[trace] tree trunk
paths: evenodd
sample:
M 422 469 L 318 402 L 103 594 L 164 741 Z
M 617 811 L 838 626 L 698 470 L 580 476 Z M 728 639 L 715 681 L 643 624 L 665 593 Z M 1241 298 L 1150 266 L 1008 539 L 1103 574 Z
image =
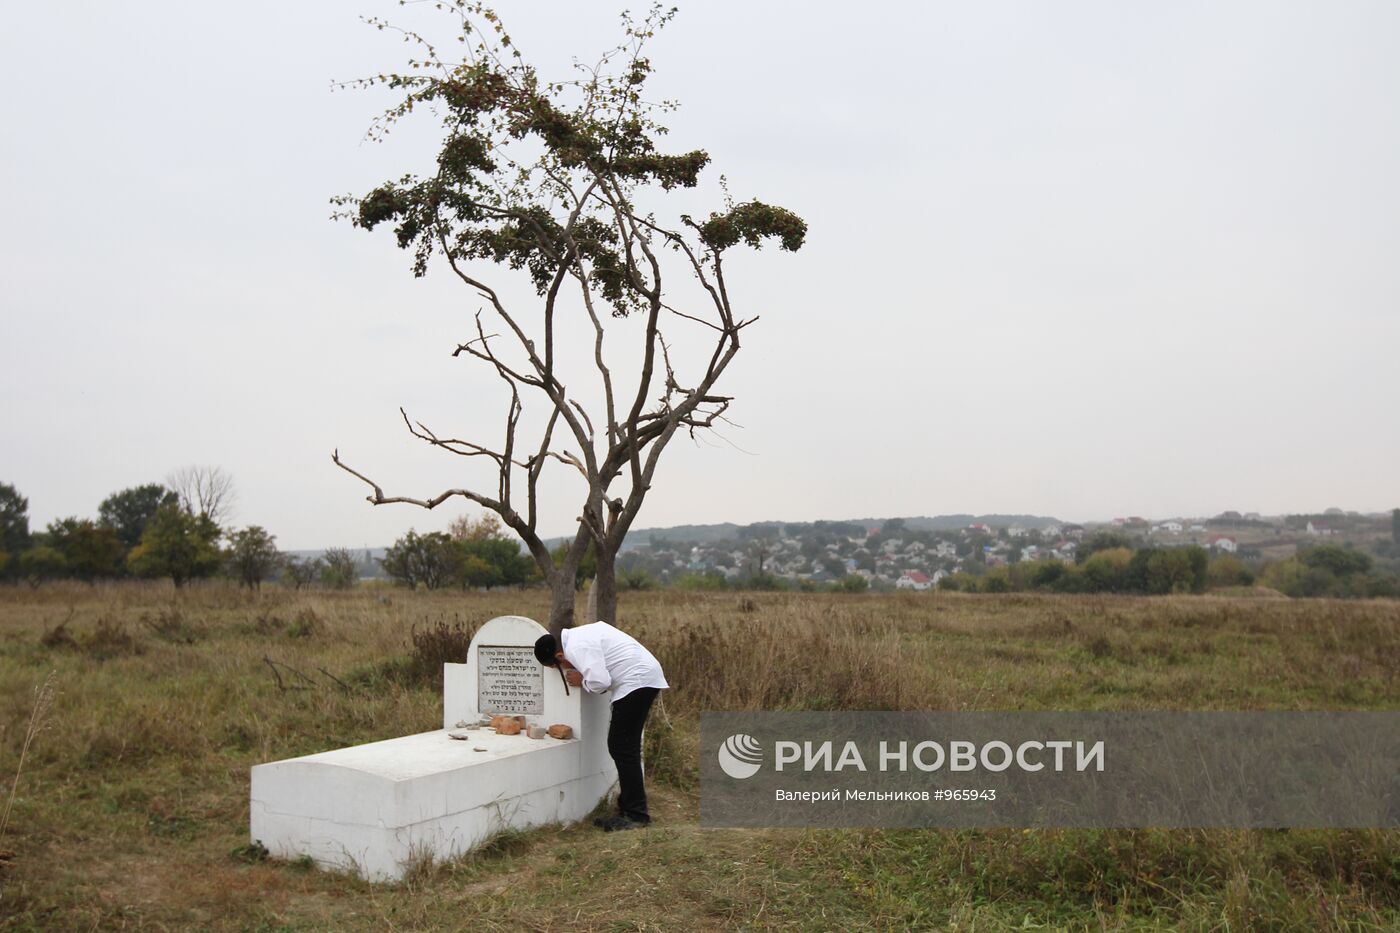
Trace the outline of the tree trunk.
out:
M 575 592 L 574 585 L 574 575 L 571 571 L 567 574 L 560 572 L 556 578 L 552 588 L 550 616 L 547 629 L 559 640 L 563 630 L 573 626 Z
M 601 620 L 615 626 L 617 622 L 617 594 L 615 570 L 615 555 L 604 553 L 604 548 L 598 548 L 597 553 L 597 575 L 594 580 L 593 587 L 594 598 L 590 622 Z
M 564 559 L 557 564 L 548 567 L 541 565 L 546 574 L 546 579 L 551 581 L 551 607 L 548 631 L 560 640 L 562 631 L 574 625 L 574 605 L 577 573 L 584 549 L 586 532 L 581 528 L 574 542 L 565 553 Z

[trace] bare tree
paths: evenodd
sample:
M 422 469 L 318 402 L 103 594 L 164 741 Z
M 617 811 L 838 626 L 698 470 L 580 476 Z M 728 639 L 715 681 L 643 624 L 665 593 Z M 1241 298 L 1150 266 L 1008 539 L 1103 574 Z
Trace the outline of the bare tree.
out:
M 494 513 L 486 513 L 476 518 L 466 515 L 458 516 L 449 523 L 447 533 L 454 541 L 461 542 L 487 540 L 503 536 L 501 522 Z
M 322 582 L 334 589 L 341 590 L 353 588 L 359 579 L 359 563 L 348 548 L 330 548 L 324 552 L 321 559 L 320 575 Z
M 237 496 L 232 476 L 220 467 L 189 465 L 173 472 L 165 480 L 166 487 L 175 492 L 182 506 L 194 516 L 204 515 L 217 525 L 222 525 L 231 517 Z
M 282 570 L 284 578 L 293 583 L 295 589 L 299 591 L 313 582 L 320 576 L 325 566 L 324 562 L 319 558 L 305 558 L 290 554 L 285 554 L 282 559 Z
M 735 204 L 725 195 L 724 209 L 701 221 L 681 212 L 669 223 L 657 218 L 669 198 L 695 185 L 710 157 L 702 150 L 666 155 L 656 145 L 666 130 L 655 119 L 675 104 L 649 102 L 643 91 L 652 66 L 643 53 L 647 40 L 674 15 L 657 7 L 641 22 L 623 15 L 624 41 L 569 81 L 546 81 L 520 56 L 492 10 L 476 3 L 446 3 L 455 14 L 466 57 L 448 63 L 420 33 L 398 30 L 420 50 L 408 73 L 381 75 L 340 86 L 385 86 L 406 92 L 406 98 L 375 122 L 372 139 L 417 108 L 437 111 L 445 133 L 435 175 L 388 182 L 361 198 L 337 198 L 343 215 L 365 230 L 391 222 L 400 248 L 412 251 L 417 276 L 437 257 L 485 305 L 475 313 L 473 332 L 452 353 L 481 362 L 500 379 L 507 399 L 503 438 L 494 446 L 440 434 L 399 410 L 409 433 L 426 443 L 465 458 L 481 458 L 495 466 L 491 487 L 451 488 L 427 498 L 385 494 L 381 485 L 333 455 L 333 462 L 371 487 L 371 504 L 408 503 L 431 509 L 454 497 L 466 498 L 495 513 L 523 541 L 553 592 L 549 628 L 556 633 L 572 623 L 575 573 L 590 545 L 597 556 L 597 618 L 616 621 L 615 556 L 650 490 L 659 459 L 678 431 L 695 435 L 721 423 L 733 399 L 715 388 L 740 348 L 740 333 L 758 319 L 736 312 L 725 276 L 725 252 L 741 243 L 757 249 L 766 238 L 793 252 L 802 246 L 807 226 L 795 213 L 756 200 Z M 539 534 L 539 484 L 547 462 L 580 476 L 585 489 L 576 532 L 560 559 L 553 557 Z M 591 334 L 592 410 L 566 382 L 564 348 L 556 346 L 557 325 L 566 314 L 576 314 Z M 539 300 L 523 310 L 481 276 L 485 264 L 526 272 Z M 626 330 L 636 367 L 613 372 L 605 355 L 605 336 L 632 315 L 645 321 Z M 543 403 L 537 431 L 522 428 L 522 414 L 534 398 Z M 694 358 L 688 371 L 678 347 Z

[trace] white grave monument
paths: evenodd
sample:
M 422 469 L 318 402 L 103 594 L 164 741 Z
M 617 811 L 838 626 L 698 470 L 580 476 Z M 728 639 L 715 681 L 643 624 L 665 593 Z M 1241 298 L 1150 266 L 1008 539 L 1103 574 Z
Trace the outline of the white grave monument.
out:
M 541 668 L 533 656 L 533 644 L 546 629 L 526 617 L 506 616 L 490 620 L 473 636 L 466 663 L 444 665 L 444 729 L 254 766 L 251 777 L 251 836 L 277 858 L 309 856 L 324 867 L 354 870 L 372 880 L 398 880 L 411 860 L 428 854 L 440 860 L 462 854 L 501 831 L 577 821 L 588 815 L 615 784 L 616 770 L 605 748 L 611 708 L 606 697 L 566 687 L 557 670 Z M 566 740 L 499 734 L 479 723 L 484 714 L 522 714 L 529 725 L 569 724 L 574 737 Z

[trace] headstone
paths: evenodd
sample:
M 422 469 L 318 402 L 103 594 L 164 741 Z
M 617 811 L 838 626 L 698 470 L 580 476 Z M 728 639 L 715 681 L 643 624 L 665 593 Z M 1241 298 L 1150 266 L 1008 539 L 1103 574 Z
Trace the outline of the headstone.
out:
M 260 765 L 251 769 L 251 837 L 279 858 L 310 856 L 322 866 L 354 870 L 372 880 L 397 880 L 410 862 L 426 854 L 441 860 L 462 854 L 501 831 L 577 821 L 589 814 L 615 783 L 616 773 L 605 746 L 610 712 L 608 698 L 567 687 L 556 669 L 544 669 L 533 658 L 533 643 L 546 629 L 527 617 L 505 616 L 488 621 L 474 636 L 464 662 L 444 665 L 444 729 Z M 503 735 L 481 724 L 484 715 L 524 716 L 525 722 L 517 735 Z M 530 734 L 554 725 L 568 725 L 573 737 L 530 739 Z
M 444 665 L 444 728 L 451 728 L 459 721 L 474 722 L 484 714 L 524 714 L 528 725 L 538 722 L 546 727 L 558 723 L 569 724 L 580 737 L 587 731 L 581 717 L 585 707 L 579 698 L 587 695 L 579 688 L 567 688 L 557 668 L 545 669 L 534 660 L 533 644 L 546 630 L 536 622 L 522 616 L 502 616 L 489 621 L 475 634 L 465 663 Z M 609 707 L 606 697 L 596 697 L 601 703 L 604 718 L 601 725 L 605 737 Z

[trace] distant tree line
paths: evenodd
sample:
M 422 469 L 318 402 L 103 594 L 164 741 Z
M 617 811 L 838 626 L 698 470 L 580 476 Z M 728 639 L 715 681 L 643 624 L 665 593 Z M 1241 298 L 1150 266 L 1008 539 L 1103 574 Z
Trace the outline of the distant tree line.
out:
M 1120 533 L 1102 532 L 1085 541 L 1073 564 L 1052 560 L 1023 561 L 1012 565 L 994 567 L 979 575 L 961 571 L 943 578 L 938 586 L 945 590 L 988 593 L 1034 591 L 1070 593 L 1121 593 L 1151 595 L 1200 593 L 1210 589 L 1257 586 L 1269 588 L 1291 597 L 1372 598 L 1400 596 L 1400 578 L 1393 568 L 1381 567 L 1372 556 L 1356 548 L 1325 544 L 1299 550 L 1295 556 L 1279 561 L 1244 560 L 1230 553 L 1213 554 L 1198 546 L 1170 547 L 1135 547 Z M 1400 539 L 1400 518 L 1396 518 L 1396 533 Z
M 401 585 L 431 590 L 450 588 L 490 588 L 500 586 L 516 586 L 540 581 L 535 562 L 522 553 L 519 542 L 505 534 L 495 516 L 487 514 L 477 519 L 462 516 L 451 523 L 447 532 L 432 532 L 421 534 L 411 530 L 389 547 L 380 562 L 384 572 Z
M 176 471 L 162 483 L 150 483 L 114 492 L 100 503 L 96 518 L 66 517 L 51 522 L 44 531 L 30 531 L 27 500 L 12 484 L 0 483 L 0 581 L 26 582 L 35 587 L 49 580 L 69 579 L 90 582 L 127 578 L 170 579 L 178 588 L 191 581 L 223 575 L 253 590 L 278 576 L 298 589 L 314 583 L 333 588 L 353 587 L 360 575 L 360 565 L 348 550 L 334 549 L 311 561 L 279 553 L 273 535 L 259 525 L 235 528 L 227 521 L 236 492 L 231 477 L 219 467 L 191 467 Z
M 38 584 L 66 578 L 91 582 L 124 578 L 171 579 L 177 588 L 191 581 L 222 575 L 254 590 L 273 578 L 296 589 L 317 586 L 339 589 L 352 587 L 370 567 L 347 548 L 335 548 L 313 558 L 279 553 L 274 536 L 261 526 L 233 527 L 227 521 L 235 490 L 230 476 L 217 467 L 188 467 L 165 480 L 116 491 L 100 503 L 96 518 L 65 517 L 36 532 L 29 529 L 28 500 L 12 485 L 0 482 L 0 581 Z M 1074 563 L 1041 559 L 991 567 L 970 560 L 971 569 L 943 577 L 940 589 L 989 593 L 1022 591 L 1150 594 L 1197 593 L 1220 588 L 1262 586 L 1293 597 L 1371 598 L 1400 596 L 1400 508 L 1391 513 L 1391 540 L 1376 542 L 1370 554 L 1351 546 L 1324 544 L 1300 549 L 1293 558 L 1271 561 L 1226 553 L 1213 554 L 1198 546 L 1154 547 L 1116 531 L 1101 531 L 1083 540 Z M 522 586 L 541 582 L 535 565 L 492 515 L 458 518 L 445 532 L 408 533 L 396 541 L 380 561 L 384 573 L 400 584 L 426 589 Z M 764 570 L 765 542 L 782 533 L 782 526 L 752 526 L 739 532 L 751 555 L 746 572 L 736 575 L 716 570 L 691 570 L 663 579 L 644 566 L 620 562 L 616 583 L 620 590 L 647 590 L 663 586 L 686 590 L 865 592 L 871 583 L 859 573 L 845 573 L 842 561 L 831 561 L 829 581 L 792 580 Z M 825 544 L 863 531 L 857 524 L 816 522 L 801 548 L 819 560 Z M 578 563 L 575 586 L 592 578 L 596 566 L 591 551 Z M 983 537 L 972 535 L 958 545 L 973 558 L 980 553 Z M 883 535 L 910 534 L 896 518 L 886 522 Z
M 789 579 L 765 571 L 728 578 L 716 571 L 688 571 L 667 582 L 665 587 L 688 591 L 785 592 L 824 593 L 864 593 L 871 589 L 871 582 L 860 574 L 850 573 L 833 580 Z M 620 577 L 619 585 L 626 589 L 648 590 L 661 585 L 645 570 L 632 570 Z
M 1198 546 L 1132 549 L 1123 545 L 1095 550 L 1080 561 L 1071 564 L 1056 560 L 1023 561 L 1013 565 L 992 567 L 980 576 L 961 571 L 940 580 L 939 588 L 953 591 L 994 593 L 1020 591 L 1040 591 L 1070 593 L 1119 593 L 1160 594 L 1204 592 L 1213 581 L 1220 585 L 1247 585 L 1252 579 L 1240 561 L 1226 554 L 1213 559 L 1206 550 Z

